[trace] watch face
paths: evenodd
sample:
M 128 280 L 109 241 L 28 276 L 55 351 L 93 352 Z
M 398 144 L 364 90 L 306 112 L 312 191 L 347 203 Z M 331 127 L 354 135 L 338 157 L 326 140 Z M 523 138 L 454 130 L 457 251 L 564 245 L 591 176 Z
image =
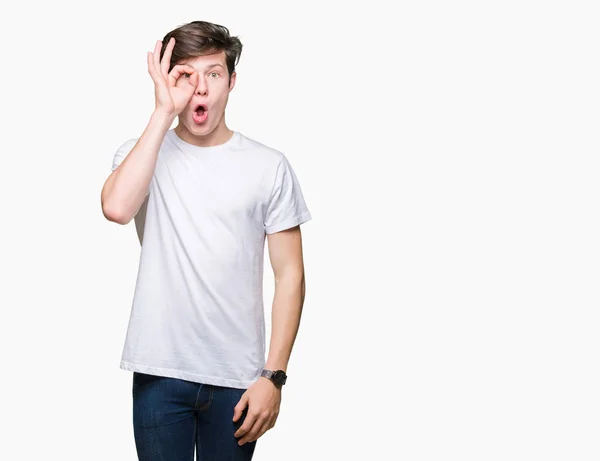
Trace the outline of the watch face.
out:
M 273 376 L 273 380 L 278 384 L 283 384 L 285 381 L 286 376 L 285 372 L 281 371 L 282 370 L 278 370 L 274 372 Z

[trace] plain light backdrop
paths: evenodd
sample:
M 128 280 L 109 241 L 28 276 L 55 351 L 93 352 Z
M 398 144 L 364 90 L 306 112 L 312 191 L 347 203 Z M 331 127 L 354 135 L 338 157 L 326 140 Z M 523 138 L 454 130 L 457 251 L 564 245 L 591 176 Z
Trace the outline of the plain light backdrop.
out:
M 153 83 L 147 71 L 146 54 L 167 31 L 199 18 L 227 26 L 244 44 L 226 114 L 227 126 L 285 153 L 296 170 L 314 220 L 302 226 L 308 292 L 276 426 L 257 441 L 255 460 L 379 460 L 434 461 L 599 460 L 600 452 L 599 292 L 599 125 L 600 119 L 599 12 L 595 1 L 518 1 L 494 2 L 461 1 L 149 2 L 34 2 L 1 6 L 2 40 L 1 77 L 3 162 L 0 168 L 1 354 L 1 460 L 134 460 L 130 373 L 119 368 L 136 277 L 140 249 L 133 222 L 124 227 L 106 220 L 101 213 L 100 192 L 118 145 L 141 134 L 154 107 Z M 265 248 L 265 314 L 269 330 L 273 282 Z

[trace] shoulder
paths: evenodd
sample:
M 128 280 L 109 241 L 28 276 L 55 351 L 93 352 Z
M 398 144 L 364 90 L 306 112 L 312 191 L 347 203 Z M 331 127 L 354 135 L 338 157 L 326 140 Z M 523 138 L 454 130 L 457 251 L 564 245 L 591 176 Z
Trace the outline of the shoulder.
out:
M 277 167 L 285 157 L 285 154 L 279 150 L 265 144 L 240 133 L 240 141 L 238 144 L 238 148 L 246 155 L 250 156 L 253 160 L 262 162 L 264 167 Z

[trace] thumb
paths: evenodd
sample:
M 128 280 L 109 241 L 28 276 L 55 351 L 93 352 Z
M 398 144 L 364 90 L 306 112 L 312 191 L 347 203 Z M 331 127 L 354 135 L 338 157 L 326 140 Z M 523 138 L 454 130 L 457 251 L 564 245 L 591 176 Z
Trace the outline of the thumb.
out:
M 234 412 L 233 421 L 235 422 L 239 419 L 247 405 L 248 399 L 246 393 L 244 393 L 237 404 L 234 408 Z

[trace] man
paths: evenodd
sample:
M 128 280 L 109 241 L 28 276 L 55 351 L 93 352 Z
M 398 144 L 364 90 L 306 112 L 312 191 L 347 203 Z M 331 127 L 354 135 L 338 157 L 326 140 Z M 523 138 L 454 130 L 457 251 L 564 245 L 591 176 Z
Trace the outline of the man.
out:
M 134 296 L 120 368 L 133 372 L 133 419 L 136 448 L 140 460 L 191 460 L 195 449 L 199 460 L 251 460 L 257 439 L 276 424 L 287 366 L 299 325 L 305 290 L 300 224 L 312 219 L 295 173 L 285 155 L 226 127 L 224 111 L 236 80 L 235 65 L 239 60 L 243 44 L 224 27 L 204 21 L 194 21 L 169 32 L 148 55 L 148 70 L 155 85 L 155 109 L 143 134 L 124 143 L 115 153 L 111 172 L 101 193 L 102 211 L 108 220 L 125 225 L 134 218 L 142 248 Z M 268 242 L 270 260 L 275 276 L 275 292 L 272 310 L 272 329 L 268 358 L 265 362 L 265 331 L 262 281 L 265 238 Z M 176 117 L 179 125 L 169 129 Z

